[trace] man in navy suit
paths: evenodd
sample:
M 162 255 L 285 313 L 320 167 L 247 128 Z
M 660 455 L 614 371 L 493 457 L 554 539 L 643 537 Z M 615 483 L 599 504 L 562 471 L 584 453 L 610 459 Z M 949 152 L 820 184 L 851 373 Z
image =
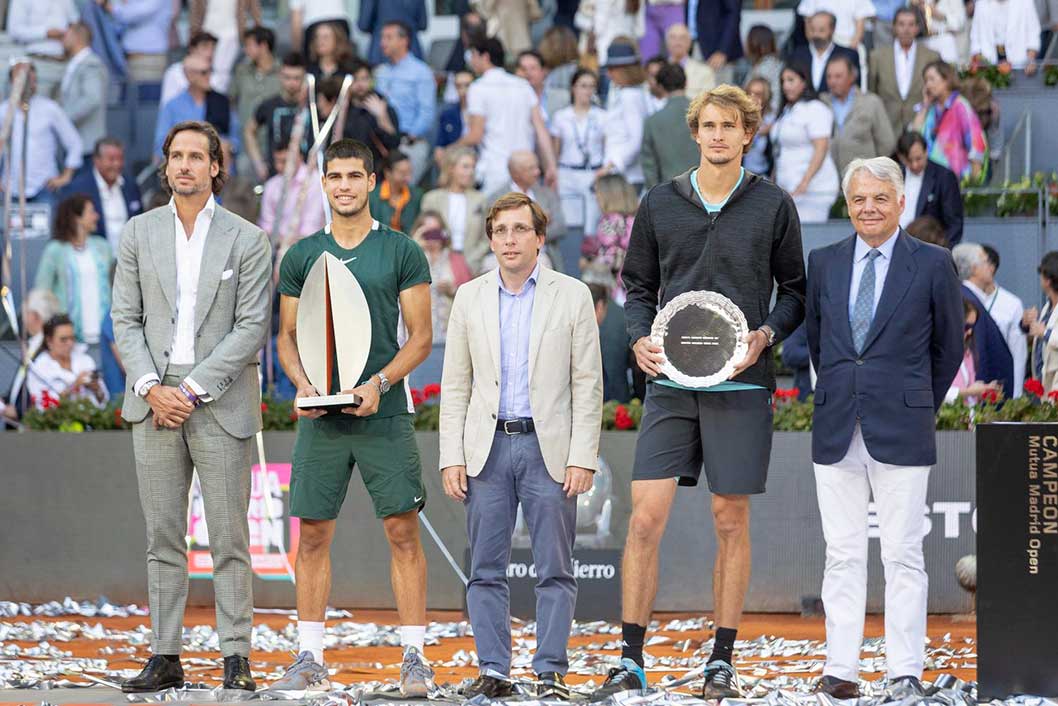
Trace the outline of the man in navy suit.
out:
M 898 157 L 904 169 L 905 187 L 907 205 L 900 221 L 901 226 L 905 227 L 919 216 L 930 216 L 937 219 L 944 227 L 949 247 L 957 246 L 962 238 L 964 217 L 963 202 L 958 179 L 951 170 L 928 159 L 926 141 L 920 132 L 907 131 L 898 138 L 897 147 Z
M 100 216 L 99 231 L 108 239 L 116 255 L 124 225 L 132 217 L 143 212 L 141 194 L 135 179 L 123 176 L 125 161 L 123 143 L 115 138 L 106 137 L 95 143 L 91 164 L 86 164 L 63 190 L 62 197 L 77 194 L 87 195 L 91 200 L 96 211 Z
M 740 0 L 698 0 L 695 16 L 688 23 L 695 22 L 697 33 L 696 39 L 703 57 L 717 75 L 718 83 L 732 82 L 730 66 L 744 55 L 740 31 L 741 8 L 742 4 Z
M 863 67 L 861 66 L 858 53 L 853 49 L 835 44 L 832 39 L 836 25 L 836 17 L 828 11 L 819 11 L 805 19 L 805 34 L 809 44 L 795 47 L 789 58 L 790 63 L 801 65 L 810 71 L 812 84 L 817 94 L 827 93 L 826 68 L 831 60 L 840 56 L 847 57 L 851 65 L 856 67 L 858 77 L 863 75 Z
M 915 240 L 898 226 L 905 204 L 903 179 L 899 165 L 887 157 L 853 160 L 844 175 L 843 188 L 855 234 L 840 242 L 814 251 L 809 255 L 806 328 L 812 361 L 817 373 L 813 438 L 813 461 L 826 550 L 822 597 L 826 615 L 827 657 L 819 690 L 839 699 L 858 698 L 858 670 L 867 591 L 868 505 L 873 490 L 886 580 L 885 624 L 888 677 L 921 695 L 928 583 L 922 549 L 928 476 L 935 459 L 935 416 L 963 359 L 963 308 L 960 286 L 950 254 L 945 249 Z

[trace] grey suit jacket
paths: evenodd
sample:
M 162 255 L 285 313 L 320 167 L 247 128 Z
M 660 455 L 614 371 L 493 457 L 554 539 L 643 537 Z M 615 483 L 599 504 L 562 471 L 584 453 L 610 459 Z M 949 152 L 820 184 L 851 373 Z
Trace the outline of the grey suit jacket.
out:
M 858 90 L 844 121 L 843 128 L 839 131 L 836 120 L 832 128 L 831 153 L 840 175 L 844 172 L 849 163 L 858 158 L 871 158 L 879 156 L 890 156 L 896 147 L 896 138 L 885 112 L 885 107 L 878 96 Z M 833 108 L 833 96 L 828 93 L 820 96 L 820 100 Z
M 882 100 L 894 135 L 899 136 L 914 118 L 914 106 L 922 101 L 923 78 L 921 73 L 927 64 L 940 59 L 939 54 L 925 46 L 922 42 L 917 42 L 916 53 L 911 85 L 906 98 L 901 98 L 897 80 L 893 45 L 877 47 L 872 51 L 869 60 L 868 89 Z
M 266 341 L 271 299 L 271 255 L 269 241 L 261 229 L 217 205 L 204 247 L 195 308 L 195 363 L 190 375 L 214 400 L 207 404 L 224 430 L 236 438 L 247 438 L 261 429 L 260 396 L 257 355 Z M 134 423 L 144 420 L 151 407 L 132 390 L 136 382 L 149 372 L 164 378 L 168 364 L 176 324 L 177 286 L 174 216 L 167 205 L 129 219 L 121 238 L 112 299 L 112 315 L 116 342 L 126 371 L 127 385 L 122 411 L 125 419 Z
M 89 54 L 74 70 L 70 80 L 66 82 L 65 89 L 61 91 L 60 102 L 64 110 L 76 127 L 81 138 L 84 152 L 91 152 L 97 141 L 106 135 L 106 105 L 110 79 L 107 68 L 98 55 L 89 50 Z
M 686 121 L 686 114 L 691 100 L 683 94 L 669 97 L 662 109 L 645 119 L 641 162 L 644 174 L 644 184 L 647 189 L 683 173 L 697 165 L 699 161 L 699 148 L 691 137 Z

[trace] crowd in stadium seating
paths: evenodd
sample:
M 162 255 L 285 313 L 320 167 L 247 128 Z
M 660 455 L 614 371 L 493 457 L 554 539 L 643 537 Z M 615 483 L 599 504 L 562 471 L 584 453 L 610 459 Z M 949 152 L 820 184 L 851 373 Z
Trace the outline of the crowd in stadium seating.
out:
M 427 252 L 433 277 L 434 344 L 442 344 L 454 289 L 494 265 L 484 230 L 484 216 L 493 200 L 512 189 L 533 197 L 550 216 L 544 262 L 558 269 L 577 268 L 596 294 L 604 338 L 623 347 L 621 263 L 641 193 L 698 164 L 698 150 L 685 125 L 690 98 L 723 82 L 741 85 L 763 107 L 763 123 L 743 161 L 747 169 L 770 176 L 793 197 L 803 224 L 825 221 L 839 204 L 840 174 L 852 159 L 892 154 L 904 165 L 908 202 L 901 224 L 923 240 L 959 247 L 963 230 L 962 187 L 984 184 L 1002 147 L 999 109 L 984 78 L 960 81 L 958 68 L 973 60 L 1034 75 L 1058 22 L 1057 0 L 800 0 L 792 29 L 780 36 L 762 23 L 742 32 L 741 13 L 722 0 L 453 0 L 461 31 L 448 59 L 437 69 L 425 63 L 418 33 L 427 28 L 426 0 L 360 0 L 358 18 L 349 17 L 342 0 L 292 0 L 283 38 L 263 23 L 259 0 L 189 0 L 187 43 L 180 45 L 179 0 L 100 0 L 77 7 L 72 0 L 10 0 L 6 32 L 25 58 L 8 69 L 8 87 L 26 82 L 24 94 L 0 105 L 0 123 L 13 108 L 13 149 L 4 153 L 2 183 L 16 197 L 51 206 L 54 228 L 20 313 L 30 344 L 14 389 L 2 391 L 11 420 L 23 412 L 20 389 L 88 397 L 101 405 L 124 388 L 109 318 L 110 279 L 123 226 L 130 217 L 168 201 L 163 191 L 133 179 L 122 139 L 107 130 L 107 97 L 112 84 L 159 87 L 154 159 L 169 128 L 184 119 L 206 120 L 223 136 L 228 180 L 218 201 L 266 230 L 279 260 L 294 242 L 324 226 L 326 215 L 313 148 L 339 135 L 363 141 L 375 154 L 379 185 L 370 198 L 373 216 L 411 235 Z M 1041 264 L 1041 285 L 1050 303 L 1039 313 L 994 283 L 999 258 L 992 249 L 965 243 L 955 259 L 968 292 L 979 300 L 973 321 L 988 317 L 1001 331 L 1010 363 L 1005 366 L 1008 393 L 1019 394 L 1025 373 L 1041 378 L 1058 369 L 1058 338 L 1051 349 L 1048 319 L 1058 293 L 1058 256 Z M 626 399 L 636 393 L 622 354 L 610 351 L 607 398 Z M 577 261 L 561 246 L 568 232 L 584 233 Z M 311 77 L 321 134 L 307 109 Z M 351 36 L 353 21 L 370 40 L 360 49 Z M 970 375 L 964 397 L 983 394 Z M 795 338 L 787 346 L 792 367 L 796 365 Z

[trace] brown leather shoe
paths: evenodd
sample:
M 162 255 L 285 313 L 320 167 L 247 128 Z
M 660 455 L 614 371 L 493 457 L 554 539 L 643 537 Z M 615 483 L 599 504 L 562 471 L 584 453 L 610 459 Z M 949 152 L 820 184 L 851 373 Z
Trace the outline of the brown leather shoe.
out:
M 815 688 L 815 692 L 828 694 L 834 698 L 841 700 L 859 698 L 860 694 L 858 683 L 840 679 L 829 675 L 822 677 Z

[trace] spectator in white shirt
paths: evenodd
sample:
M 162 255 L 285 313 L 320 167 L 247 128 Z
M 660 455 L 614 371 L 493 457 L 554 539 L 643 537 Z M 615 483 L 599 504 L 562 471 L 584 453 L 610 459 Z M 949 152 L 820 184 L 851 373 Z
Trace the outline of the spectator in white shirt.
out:
M 910 6 L 918 9 L 926 20 L 928 35 L 926 45 L 939 54 L 944 61 L 954 64 L 962 63 L 956 35 L 964 31 L 967 21 L 964 0 L 910 0 Z
M 234 66 L 240 52 L 242 33 L 247 26 L 248 20 L 252 20 L 251 26 L 258 26 L 262 25 L 260 0 L 191 0 L 189 18 L 190 33 L 193 35 L 202 30 L 216 37 L 216 41 L 212 65 L 213 69 L 212 86 L 219 92 L 227 94 Z
M 62 41 L 68 27 L 79 19 L 79 13 L 73 0 L 10 0 L 6 26 L 8 34 L 18 47 L 18 51 L 41 63 L 42 74 L 40 84 L 40 93 L 45 96 L 52 97 L 63 75 L 64 50 Z
M 188 89 L 189 84 L 184 65 L 190 57 L 202 57 L 212 68 L 218 38 L 208 32 L 201 31 L 192 34 L 189 41 L 187 54 L 182 61 L 171 64 L 166 70 L 162 80 L 161 93 L 159 107 L 163 106 L 175 97 Z M 210 82 L 211 88 L 221 92 L 216 83 L 216 74 L 211 74 Z
M 953 256 L 957 264 L 969 272 L 963 283 L 978 299 L 1001 331 L 1012 357 L 1014 378 L 1014 390 L 1004 392 L 1009 396 L 1018 397 L 1022 395 L 1028 353 L 1026 333 L 1021 328 L 1025 306 L 1017 296 L 997 284 L 995 277 L 999 267 L 999 255 L 993 247 L 972 243 L 963 243 L 953 248 Z
M 597 172 L 597 176 L 618 173 L 637 189 L 643 185 L 644 177 L 640 161 L 644 123 L 650 112 L 650 97 L 645 87 L 646 75 L 640 63 L 635 43 L 629 38 L 617 38 L 610 45 L 605 67 L 611 82 L 607 105 L 607 114 L 604 127 L 605 141 L 604 165 Z
M 44 348 L 32 363 L 27 374 L 27 388 L 34 403 L 40 410 L 51 406 L 51 401 L 86 399 L 101 409 L 109 399 L 109 393 L 101 377 L 97 372 L 94 359 L 77 346 L 73 325 L 68 317 L 62 314 L 52 317 L 44 326 Z
M 311 54 L 310 50 L 316 30 L 324 24 L 331 24 L 339 26 L 344 32 L 344 36 L 349 37 L 351 29 L 345 0 L 289 0 L 291 40 L 292 47 L 299 48 L 303 55 L 307 57 Z
M 471 67 L 479 77 L 470 87 L 467 100 L 468 131 L 456 144 L 479 146 L 477 173 L 483 192 L 490 193 L 504 185 L 509 179 L 507 164 L 511 154 L 519 150 L 540 151 L 545 165 L 545 180 L 548 185 L 556 184 L 557 170 L 549 136 L 535 93 L 527 81 L 507 73 L 503 68 L 504 48 L 495 37 L 475 41 L 470 50 Z
M 28 120 L 28 137 L 25 153 L 30 156 L 26 164 L 25 191 L 28 202 L 53 204 L 54 193 L 66 186 L 83 163 L 83 147 L 76 128 L 56 101 L 36 94 L 37 76 L 33 63 L 17 63 L 9 72 L 9 85 L 13 84 L 18 73 L 28 71 L 24 93 L 28 107 L 27 119 L 22 110 L 17 110 L 13 121 L 12 145 L 22 146 Z M 21 194 L 18 178 L 8 181 L 9 170 L 13 169 L 17 177 L 21 168 L 22 148 L 17 148 L 4 156 L 3 184 L 14 183 L 13 196 Z M 0 106 L 0 124 L 12 104 L 6 99 Z M 60 146 L 65 156 L 61 173 L 58 160 Z
M 604 158 L 604 126 L 606 119 L 606 112 L 593 103 L 598 85 L 598 79 L 595 73 L 588 69 L 580 69 L 574 74 L 570 91 L 573 104 L 558 111 L 553 117 L 550 128 L 559 163 L 558 189 L 568 224 L 582 226 L 585 233 L 593 232 L 599 215 L 593 191 L 596 172 L 601 168 Z
M 1024 69 L 1026 75 L 1032 75 L 1038 70 L 1037 57 L 1040 47 L 1041 27 L 1033 0 L 976 0 L 970 34 L 971 56 L 979 57 L 994 65 L 1006 60 L 1016 69 Z
M 876 12 L 872 0 L 802 0 L 797 10 L 798 14 L 806 18 L 823 11 L 830 12 L 836 20 L 833 37 L 834 42 L 840 45 L 856 49 L 862 45 L 866 26 L 866 20 L 874 16 Z

